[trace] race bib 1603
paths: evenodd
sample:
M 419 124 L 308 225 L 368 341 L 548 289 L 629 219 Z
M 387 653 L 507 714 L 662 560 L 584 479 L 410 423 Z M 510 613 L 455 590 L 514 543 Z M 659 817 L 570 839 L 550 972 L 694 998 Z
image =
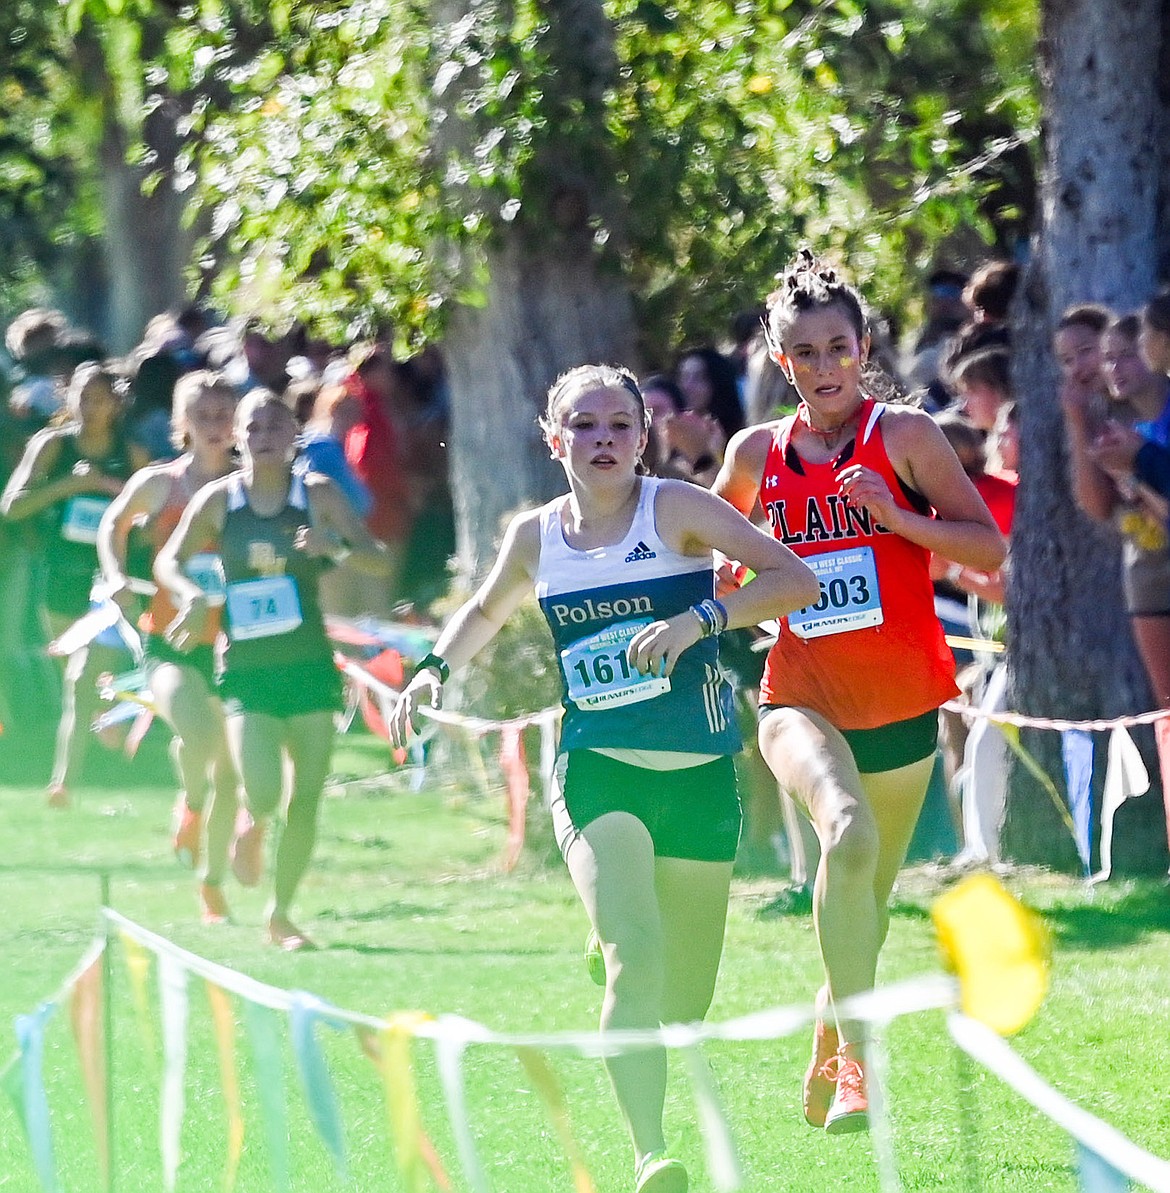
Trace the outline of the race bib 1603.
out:
M 864 546 L 815 555 L 803 559 L 817 577 L 820 585 L 820 597 L 817 602 L 789 615 L 788 624 L 794 634 L 804 639 L 808 639 L 851 631 L 882 624 L 883 618 L 873 547 Z

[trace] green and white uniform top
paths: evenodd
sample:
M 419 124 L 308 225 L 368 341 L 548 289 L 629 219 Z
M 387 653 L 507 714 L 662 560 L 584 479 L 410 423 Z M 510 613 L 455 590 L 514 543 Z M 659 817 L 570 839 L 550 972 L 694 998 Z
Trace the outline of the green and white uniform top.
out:
M 560 749 L 653 750 L 714 756 L 736 753 L 743 747 L 734 714 L 732 690 L 719 663 L 717 637 L 703 638 L 681 655 L 670 677 L 641 675 L 627 663 L 627 644 L 640 629 L 654 621 L 667 619 L 714 595 L 714 566 L 712 556 L 692 557 L 673 552 L 659 537 L 655 523 L 655 503 L 665 481 L 642 477 L 637 507 L 628 533 L 620 543 L 581 551 L 566 543 L 561 520 L 562 497 L 540 510 L 540 554 L 535 591 L 555 641 L 562 682 L 565 713 Z

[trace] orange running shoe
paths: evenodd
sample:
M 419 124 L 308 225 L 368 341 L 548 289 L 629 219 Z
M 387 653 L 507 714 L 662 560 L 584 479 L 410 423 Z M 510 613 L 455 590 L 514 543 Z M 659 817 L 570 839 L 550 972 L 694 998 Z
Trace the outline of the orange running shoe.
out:
M 307 951 L 316 949 L 317 945 L 298 928 L 285 916 L 274 914 L 270 917 L 268 926 L 270 942 L 285 951 Z
M 58 809 L 68 809 L 71 805 L 71 797 L 66 787 L 58 782 L 49 786 L 46 793 L 47 806 Z
M 836 1059 L 836 1088 L 832 1103 L 825 1118 L 825 1130 L 831 1134 L 844 1134 L 868 1130 L 868 1104 L 865 1075 L 861 1062 L 843 1052 Z
M 189 869 L 194 869 L 199 865 L 201 844 L 202 814 L 191 809 L 188 805 L 184 794 L 180 794 L 176 802 L 173 814 L 173 849 L 176 857 L 180 864 Z
M 207 925 L 218 925 L 230 922 L 230 913 L 220 885 L 205 882 L 200 885 L 199 892 L 202 922 Z
M 246 809 L 241 808 L 236 818 L 236 835 L 231 847 L 231 869 L 242 886 L 251 887 L 257 886 L 263 873 L 265 827 L 263 823 L 255 821 Z
M 814 1039 L 812 1059 L 804 1077 L 802 1099 L 804 1115 L 810 1126 L 824 1127 L 827 1113 L 834 1097 L 836 1077 L 836 1060 L 839 1042 L 836 1026 L 819 1019 L 814 1024 Z

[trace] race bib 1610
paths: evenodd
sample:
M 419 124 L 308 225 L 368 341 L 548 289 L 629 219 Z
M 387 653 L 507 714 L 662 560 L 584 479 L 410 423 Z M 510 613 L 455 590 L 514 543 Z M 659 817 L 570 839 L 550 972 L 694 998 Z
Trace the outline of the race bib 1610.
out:
M 649 700 L 671 689 L 670 678 L 645 675 L 635 670 L 629 662 L 626 651 L 630 640 L 643 628 L 651 623 L 650 618 L 616 623 L 573 643 L 560 652 L 561 666 L 566 679 L 569 699 L 581 710 L 595 710 L 618 707 Z

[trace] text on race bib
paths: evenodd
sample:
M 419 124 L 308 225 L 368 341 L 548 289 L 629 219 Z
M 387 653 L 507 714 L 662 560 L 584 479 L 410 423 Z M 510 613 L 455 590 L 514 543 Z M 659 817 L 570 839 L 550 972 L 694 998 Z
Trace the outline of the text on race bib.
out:
M 198 585 L 208 598 L 208 604 L 212 606 L 223 606 L 226 596 L 226 586 L 221 557 L 217 554 L 210 552 L 201 552 L 192 556 L 184 566 L 183 571 L 188 578 Z
M 273 636 L 289 632 L 301 625 L 302 616 L 298 590 L 294 578 L 290 576 L 274 576 L 227 585 L 226 599 L 229 621 L 229 636 L 234 640 L 248 640 Z
M 111 499 L 97 496 L 74 496 L 68 500 L 63 513 L 60 532 L 62 537 L 71 542 L 93 545 L 97 543 L 98 529 L 102 516 L 111 503 Z
M 651 623 L 649 618 L 616 623 L 573 643 L 560 652 L 560 660 L 570 699 L 581 710 L 596 710 L 632 704 L 651 699 L 671 689 L 670 678 L 640 674 L 630 663 L 626 653 L 630 640 L 643 628 Z
M 803 559 L 817 577 L 820 587 L 820 597 L 816 603 L 790 614 L 788 618 L 789 629 L 798 637 L 809 639 L 880 625 L 884 618 L 879 591 L 873 547 L 864 546 L 814 555 Z

